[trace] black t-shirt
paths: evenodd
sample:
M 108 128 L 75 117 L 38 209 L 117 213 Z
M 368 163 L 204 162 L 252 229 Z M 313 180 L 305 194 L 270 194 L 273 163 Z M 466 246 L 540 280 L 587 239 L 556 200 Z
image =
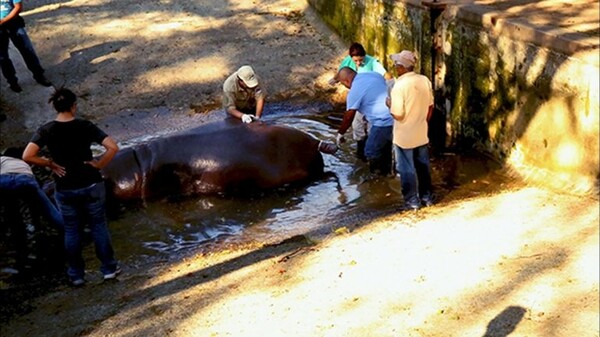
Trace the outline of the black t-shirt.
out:
M 88 164 L 83 163 L 93 159 L 92 151 L 90 147 L 94 142 L 100 144 L 108 135 L 93 123 L 89 121 L 81 119 L 75 119 L 67 122 L 52 121 L 39 128 L 33 136 L 31 142 L 36 144 L 41 148 L 47 146 L 53 161 L 62 166 L 65 167 L 66 173 L 63 177 L 54 176 L 57 190 L 66 190 L 84 188 L 92 185 L 103 180 L 99 170 Z

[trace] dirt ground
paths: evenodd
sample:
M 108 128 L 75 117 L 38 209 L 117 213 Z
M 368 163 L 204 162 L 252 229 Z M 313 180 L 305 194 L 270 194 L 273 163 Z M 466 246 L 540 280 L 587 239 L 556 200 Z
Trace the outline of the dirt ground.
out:
M 342 336 L 346 337 L 499 336 L 599 336 L 599 203 L 597 195 L 569 195 L 526 184 L 498 170 L 481 173 L 452 190 L 438 205 L 415 213 L 397 212 L 375 215 L 351 214 L 335 223 L 322 225 L 332 233 L 326 236 L 309 233 L 277 243 L 237 247 L 226 251 L 197 253 L 184 259 L 145 265 L 124 265 L 124 272 L 116 282 L 103 283 L 91 269 L 86 287 L 74 289 L 65 285 L 22 303 L 21 309 L 1 323 L 0 336 Z M 269 100 L 339 99 L 343 90 L 326 85 L 347 47 L 317 21 L 302 1 L 289 0 L 121 1 L 52 1 L 30 0 L 24 2 L 27 30 L 53 83 L 73 88 L 80 96 L 79 112 L 86 117 L 100 122 L 120 142 L 141 134 L 196 125 L 219 117 L 220 112 L 212 112 L 220 103 L 220 88 L 225 78 L 242 64 L 251 64 L 266 83 Z M 45 101 L 52 90 L 35 84 L 21 64 L 17 65 L 24 93 L 11 93 L 3 79 L 1 84 L 2 108 L 8 119 L 0 124 L 2 147 L 24 143 L 37 126 L 55 115 Z
M 95 120 L 133 111 L 146 111 L 150 113 L 161 107 L 169 110 L 171 118 L 182 119 L 189 123 L 203 122 L 204 113 L 220 106 L 222 85 L 225 79 L 242 65 L 250 63 L 262 80 L 270 101 L 324 97 L 343 90 L 326 85 L 348 48 L 333 34 L 319 32 L 319 24 L 301 1 L 191 1 L 174 3 L 156 0 L 139 3 L 112 1 L 77 1 L 64 2 L 32 0 L 25 2 L 27 29 L 49 78 L 55 85 L 72 88 L 79 96 L 78 109 L 82 116 Z M 37 85 L 24 66 L 16 50 L 11 49 L 24 92 L 16 94 L 9 90 L 6 81 L 2 78 L 2 101 L 9 112 L 7 121 L 0 125 L 2 134 L 12 137 L 2 137 L 0 145 L 5 146 L 28 140 L 32 131 L 41 123 L 53 118 L 55 113 L 47 100 L 53 89 Z M 116 136 L 126 139 L 118 130 Z

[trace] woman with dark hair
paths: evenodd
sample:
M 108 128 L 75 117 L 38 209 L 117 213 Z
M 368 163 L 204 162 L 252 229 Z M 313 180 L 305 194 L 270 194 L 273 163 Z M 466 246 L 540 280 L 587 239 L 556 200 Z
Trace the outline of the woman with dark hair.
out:
M 362 72 L 373 71 L 379 73 L 387 80 L 394 78 L 375 57 L 367 54 L 361 43 L 354 42 L 350 45 L 348 54 L 342 61 L 338 67 L 338 71 L 345 67 L 350 68 L 358 73 Z M 332 86 L 338 82 L 337 74 L 329 82 Z
M 84 285 L 85 264 L 82 255 L 82 239 L 80 235 L 82 224 L 79 219 L 88 219 L 96 250 L 96 254 L 101 263 L 100 270 L 104 276 L 104 280 L 114 279 L 121 271 L 115 259 L 105 213 L 105 189 L 100 170 L 111 161 L 119 149 L 115 141 L 92 122 L 75 117 L 77 107 L 75 94 L 69 89 L 61 88 L 56 90 L 49 100 L 57 112 L 55 120 L 47 123 L 38 129 L 24 151 L 23 160 L 31 164 L 51 168 L 56 185 L 55 198 L 63 217 L 65 234 L 65 246 L 68 262 L 68 275 L 74 286 Z M 106 151 L 98 158 L 94 158 L 90 146 L 94 143 L 102 144 Z M 38 155 L 40 148 L 48 147 L 51 158 L 42 157 Z

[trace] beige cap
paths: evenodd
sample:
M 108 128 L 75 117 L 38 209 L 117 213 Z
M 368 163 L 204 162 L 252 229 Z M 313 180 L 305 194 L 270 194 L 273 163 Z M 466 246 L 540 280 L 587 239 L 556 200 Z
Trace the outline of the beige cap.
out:
M 247 86 L 250 88 L 254 88 L 258 85 L 258 81 L 252 67 L 246 65 L 244 66 L 243 66 L 238 69 L 237 74 L 238 78 L 242 80 L 245 84 Z
M 390 55 L 390 57 L 394 62 L 395 66 L 397 64 L 404 66 L 405 68 L 414 67 L 414 66 L 416 62 L 416 57 L 414 53 L 410 51 L 406 50 L 404 50 L 399 53 L 394 54 Z

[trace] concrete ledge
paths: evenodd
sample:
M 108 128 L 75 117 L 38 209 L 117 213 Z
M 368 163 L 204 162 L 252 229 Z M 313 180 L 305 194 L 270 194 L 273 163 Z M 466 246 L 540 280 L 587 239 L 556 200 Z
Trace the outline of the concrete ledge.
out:
M 455 5 L 454 11 L 457 18 L 487 28 L 497 36 L 504 35 L 519 41 L 529 43 L 570 56 L 573 56 L 578 53 L 584 51 L 598 50 L 600 45 L 600 40 L 598 35 L 593 36 L 580 32 L 572 27 L 566 26 L 562 27 L 555 25 L 529 23 L 527 14 L 534 15 L 541 11 L 535 8 L 522 10 L 524 16 L 518 17 L 508 15 L 503 11 L 491 6 L 472 4 L 466 5 Z M 595 59 L 586 59 L 587 62 L 592 62 L 596 67 L 600 65 L 600 57 L 597 53 Z M 595 30 L 598 31 L 600 25 L 597 21 Z M 577 17 L 572 20 L 579 20 Z M 595 6 L 598 7 L 597 1 Z

